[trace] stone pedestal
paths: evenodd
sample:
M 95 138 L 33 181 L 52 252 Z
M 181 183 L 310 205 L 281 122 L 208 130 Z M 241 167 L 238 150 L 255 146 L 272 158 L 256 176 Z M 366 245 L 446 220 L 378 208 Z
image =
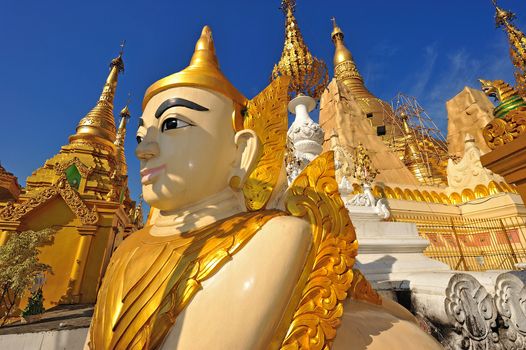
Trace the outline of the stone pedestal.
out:
M 430 243 L 418 235 L 416 224 L 395 222 L 385 222 L 371 217 L 367 220 L 361 219 L 355 220 L 351 213 L 359 244 L 359 254 L 357 258 L 357 266 L 374 286 L 386 281 L 402 281 L 410 279 L 411 275 L 418 272 L 449 271 L 449 266 L 441 262 L 426 257 L 423 252 Z

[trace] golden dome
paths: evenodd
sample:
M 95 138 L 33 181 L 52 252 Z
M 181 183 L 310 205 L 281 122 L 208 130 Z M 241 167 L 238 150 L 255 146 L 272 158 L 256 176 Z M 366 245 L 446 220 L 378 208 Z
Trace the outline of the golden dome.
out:
M 143 101 L 143 109 L 152 97 L 162 91 L 179 86 L 187 86 L 207 88 L 220 93 L 230 98 L 240 106 L 244 106 L 247 100 L 229 81 L 220 70 L 214 47 L 211 30 L 208 26 L 204 26 L 200 37 L 195 46 L 195 50 L 188 67 L 179 72 L 173 74 L 161 79 L 150 86 L 146 92 Z

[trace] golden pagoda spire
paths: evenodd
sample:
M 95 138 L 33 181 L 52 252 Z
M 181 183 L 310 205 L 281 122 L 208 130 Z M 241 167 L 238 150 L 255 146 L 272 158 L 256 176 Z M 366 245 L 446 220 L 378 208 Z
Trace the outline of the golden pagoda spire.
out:
M 127 166 L 124 149 L 124 144 L 126 133 L 127 122 L 130 117 L 130 112 L 127 103 L 124 108 L 120 112 L 120 116 L 121 118 L 115 141 L 116 151 L 116 156 L 119 167 L 119 172 L 122 176 L 127 174 Z
M 351 53 L 344 44 L 344 34 L 340 27 L 336 24 L 336 20 L 333 16 L 332 20 L 333 24 L 333 30 L 331 34 L 331 37 L 335 47 L 333 62 L 334 66 L 334 75 L 336 79 L 346 85 L 351 91 L 354 97 L 361 99 L 377 98 L 364 86 L 364 81 L 358 70 Z
M 502 27 L 507 34 L 510 46 L 510 55 L 512 62 L 516 69 L 514 74 L 516 81 L 516 87 L 521 96 L 526 96 L 526 37 L 523 32 L 518 29 L 512 22 L 517 17 L 514 13 L 504 10 L 497 6 L 496 0 L 491 0 L 496 9 L 495 19 L 497 27 Z
M 286 16 L 285 29 L 285 39 L 284 46 L 280 60 L 274 67 L 272 73 L 273 80 L 280 75 L 290 76 L 289 94 L 291 98 L 297 95 L 302 94 L 307 95 L 315 99 L 319 99 L 328 82 L 328 73 L 326 65 L 324 61 L 313 56 L 304 42 L 300 29 L 294 16 L 295 5 L 295 0 L 282 0 L 281 8 Z
M 118 78 L 118 74 L 124 70 L 124 63 L 122 58 L 124 43 L 122 43 L 119 55 L 110 62 L 110 71 L 96 106 L 81 119 L 76 129 L 76 134 L 70 137 L 70 142 L 92 141 L 105 144 L 113 148 L 116 136 L 116 128 L 113 113 L 113 104 Z

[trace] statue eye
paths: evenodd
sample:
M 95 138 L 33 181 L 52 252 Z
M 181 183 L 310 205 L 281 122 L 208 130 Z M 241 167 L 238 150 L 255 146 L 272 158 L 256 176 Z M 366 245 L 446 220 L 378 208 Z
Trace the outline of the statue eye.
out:
M 136 138 L 138 144 L 139 144 L 143 141 L 143 137 L 139 135 L 137 135 Z
M 181 128 L 189 126 L 191 126 L 192 125 L 180 119 L 174 118 L 167 118 L 162 124 L 161 128 L 161 132 L 163 132 L 167 130 Z

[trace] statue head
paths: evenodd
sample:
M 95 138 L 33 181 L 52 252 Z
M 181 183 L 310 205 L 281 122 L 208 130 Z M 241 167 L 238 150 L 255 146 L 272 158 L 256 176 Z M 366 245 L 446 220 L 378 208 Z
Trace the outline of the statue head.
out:
M 158 81 L 147 89 L 143 102 L 143 113 L 137 135 L 138 144 L 136 154 L 140 161 L 142 187 L 144 199 L 152 206 L 162 210 L 172 210 L 188 206 L 229 187 L 240 188 L 259 158 L 260 143 L 256 134 L 252 129 L 243 128 L 242 112 L 248 101 L 226 78 L 219 69 L 210 29 L 205 26 L 197 43 L 189 66 L 183 70 Z

